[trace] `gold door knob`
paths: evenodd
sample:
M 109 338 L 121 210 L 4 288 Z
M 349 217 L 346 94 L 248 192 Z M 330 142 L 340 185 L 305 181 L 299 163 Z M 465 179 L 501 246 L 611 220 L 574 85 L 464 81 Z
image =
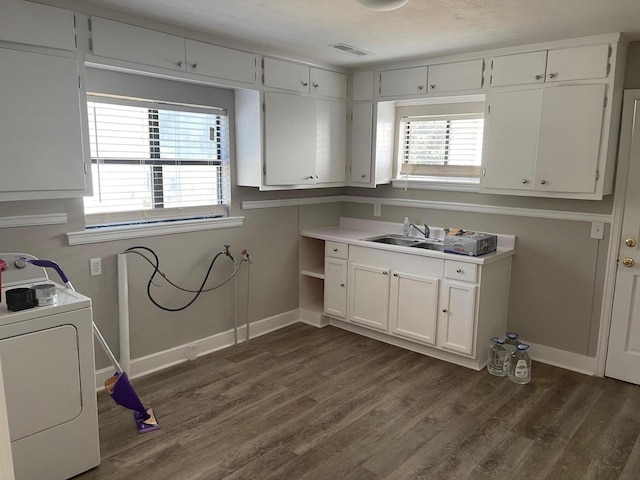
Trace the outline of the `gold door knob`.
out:
M 626 257 L 628 258 L 624 258 L 622 264 L 626 267 L 630 267 L 634 266 L 635 263 L 633 258 Z
M 625 244 L 629 247 L 636 247 L 637 243 L 637 240 L 634 238 L 628 238 L 625 240 Z

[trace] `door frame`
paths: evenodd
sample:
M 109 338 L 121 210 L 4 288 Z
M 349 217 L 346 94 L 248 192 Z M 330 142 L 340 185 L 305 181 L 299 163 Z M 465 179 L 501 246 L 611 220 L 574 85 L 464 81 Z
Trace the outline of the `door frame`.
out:
M 622 226 L 627 188 L 627 176 L 631 159 L 631 148 L 634 132 L 634 113 L 637 106 L 640 113 L 640 89 L 630 89 L 623 92 L 623 103 L 616 177 L 614 188 L 614 200 L 612 212 L 604 286 L 603 299 L 600 318 L 600 324 L 596 357 L 597 362 L 595 375 L 600 377 L 604 376 L 607 354 L 609 337 L 612 320 L 615 285 L 617 270 L 617 262 L 622 234 Z M 640 122 L 637 127 L 640 136 Z

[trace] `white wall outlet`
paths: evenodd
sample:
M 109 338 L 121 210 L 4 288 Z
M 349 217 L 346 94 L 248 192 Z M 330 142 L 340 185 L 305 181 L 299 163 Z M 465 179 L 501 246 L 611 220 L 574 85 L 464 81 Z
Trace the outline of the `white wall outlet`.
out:
M 604 223 L 602 222 L 593 222 L 591 226 L 591 238 L 594 239 L 600 239 L 600 240 L 604 238 Z
M 187 356 L 188 360 L 196 360 L 197 356 L 197 348 L 196 344 L 192 343 L 192 344 L 187 345 Z
M 93 276 L 97 276 L 102 274 L 101 258 L 93 258 L 91 259 L 90 260 L 90 275 Z
M 373 214 L 373 215 L 377 217 L 381 216 L 381 204 L 379 203 L 374 203 Z

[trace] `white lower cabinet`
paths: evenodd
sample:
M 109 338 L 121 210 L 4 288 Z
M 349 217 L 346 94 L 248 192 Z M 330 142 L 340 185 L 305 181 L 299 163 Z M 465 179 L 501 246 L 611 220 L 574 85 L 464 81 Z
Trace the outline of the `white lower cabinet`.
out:
M 439 279 L 401 272 L 393 272 L 391 279 L 391 286 L 389 316 L 389 324 L 391 333 L 430 345 L 436 345 L 437 308 Z
M 389 287 L 390 283 L 389 270 L 390 269 L 350 262 L 349 267 L 349 320 L 353 322 L 380 330 L 387 331 L 389 314 Z
M 347 260 L 336 258 L 327 257 L 325 261 L 324 307 L 325 314 L 342 319 L 347 319 Z
M 439 301 L 438 332 L 438 344 L 441 348 L 468 355 L 473 353 L 474 341 L 476 287 L 475 285 L 445 280 L 442 285 Z

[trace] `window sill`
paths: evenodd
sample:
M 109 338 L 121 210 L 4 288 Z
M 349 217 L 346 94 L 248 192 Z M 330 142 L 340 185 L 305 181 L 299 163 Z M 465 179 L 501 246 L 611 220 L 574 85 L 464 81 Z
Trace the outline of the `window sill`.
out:
M 77 232 L 71 232 L 67 233 L 69 245 L 75 245 L 97 243 L 119 240 L 190 232 L 211 230 L 225 228 L 239 227 L 243 225 L 244 217 L 231 217 L 175 221 L 164 223 L 157 223 L 96 228 Z
M 421 178 L 411 177 L 407 179 L 403 178 L 397 178 L 392 180 L 392 184 L 393 188 L 430 190 L 451 191 L 477 193 L 479 190 L 479 178 L 459 178 L 429 177 Z

